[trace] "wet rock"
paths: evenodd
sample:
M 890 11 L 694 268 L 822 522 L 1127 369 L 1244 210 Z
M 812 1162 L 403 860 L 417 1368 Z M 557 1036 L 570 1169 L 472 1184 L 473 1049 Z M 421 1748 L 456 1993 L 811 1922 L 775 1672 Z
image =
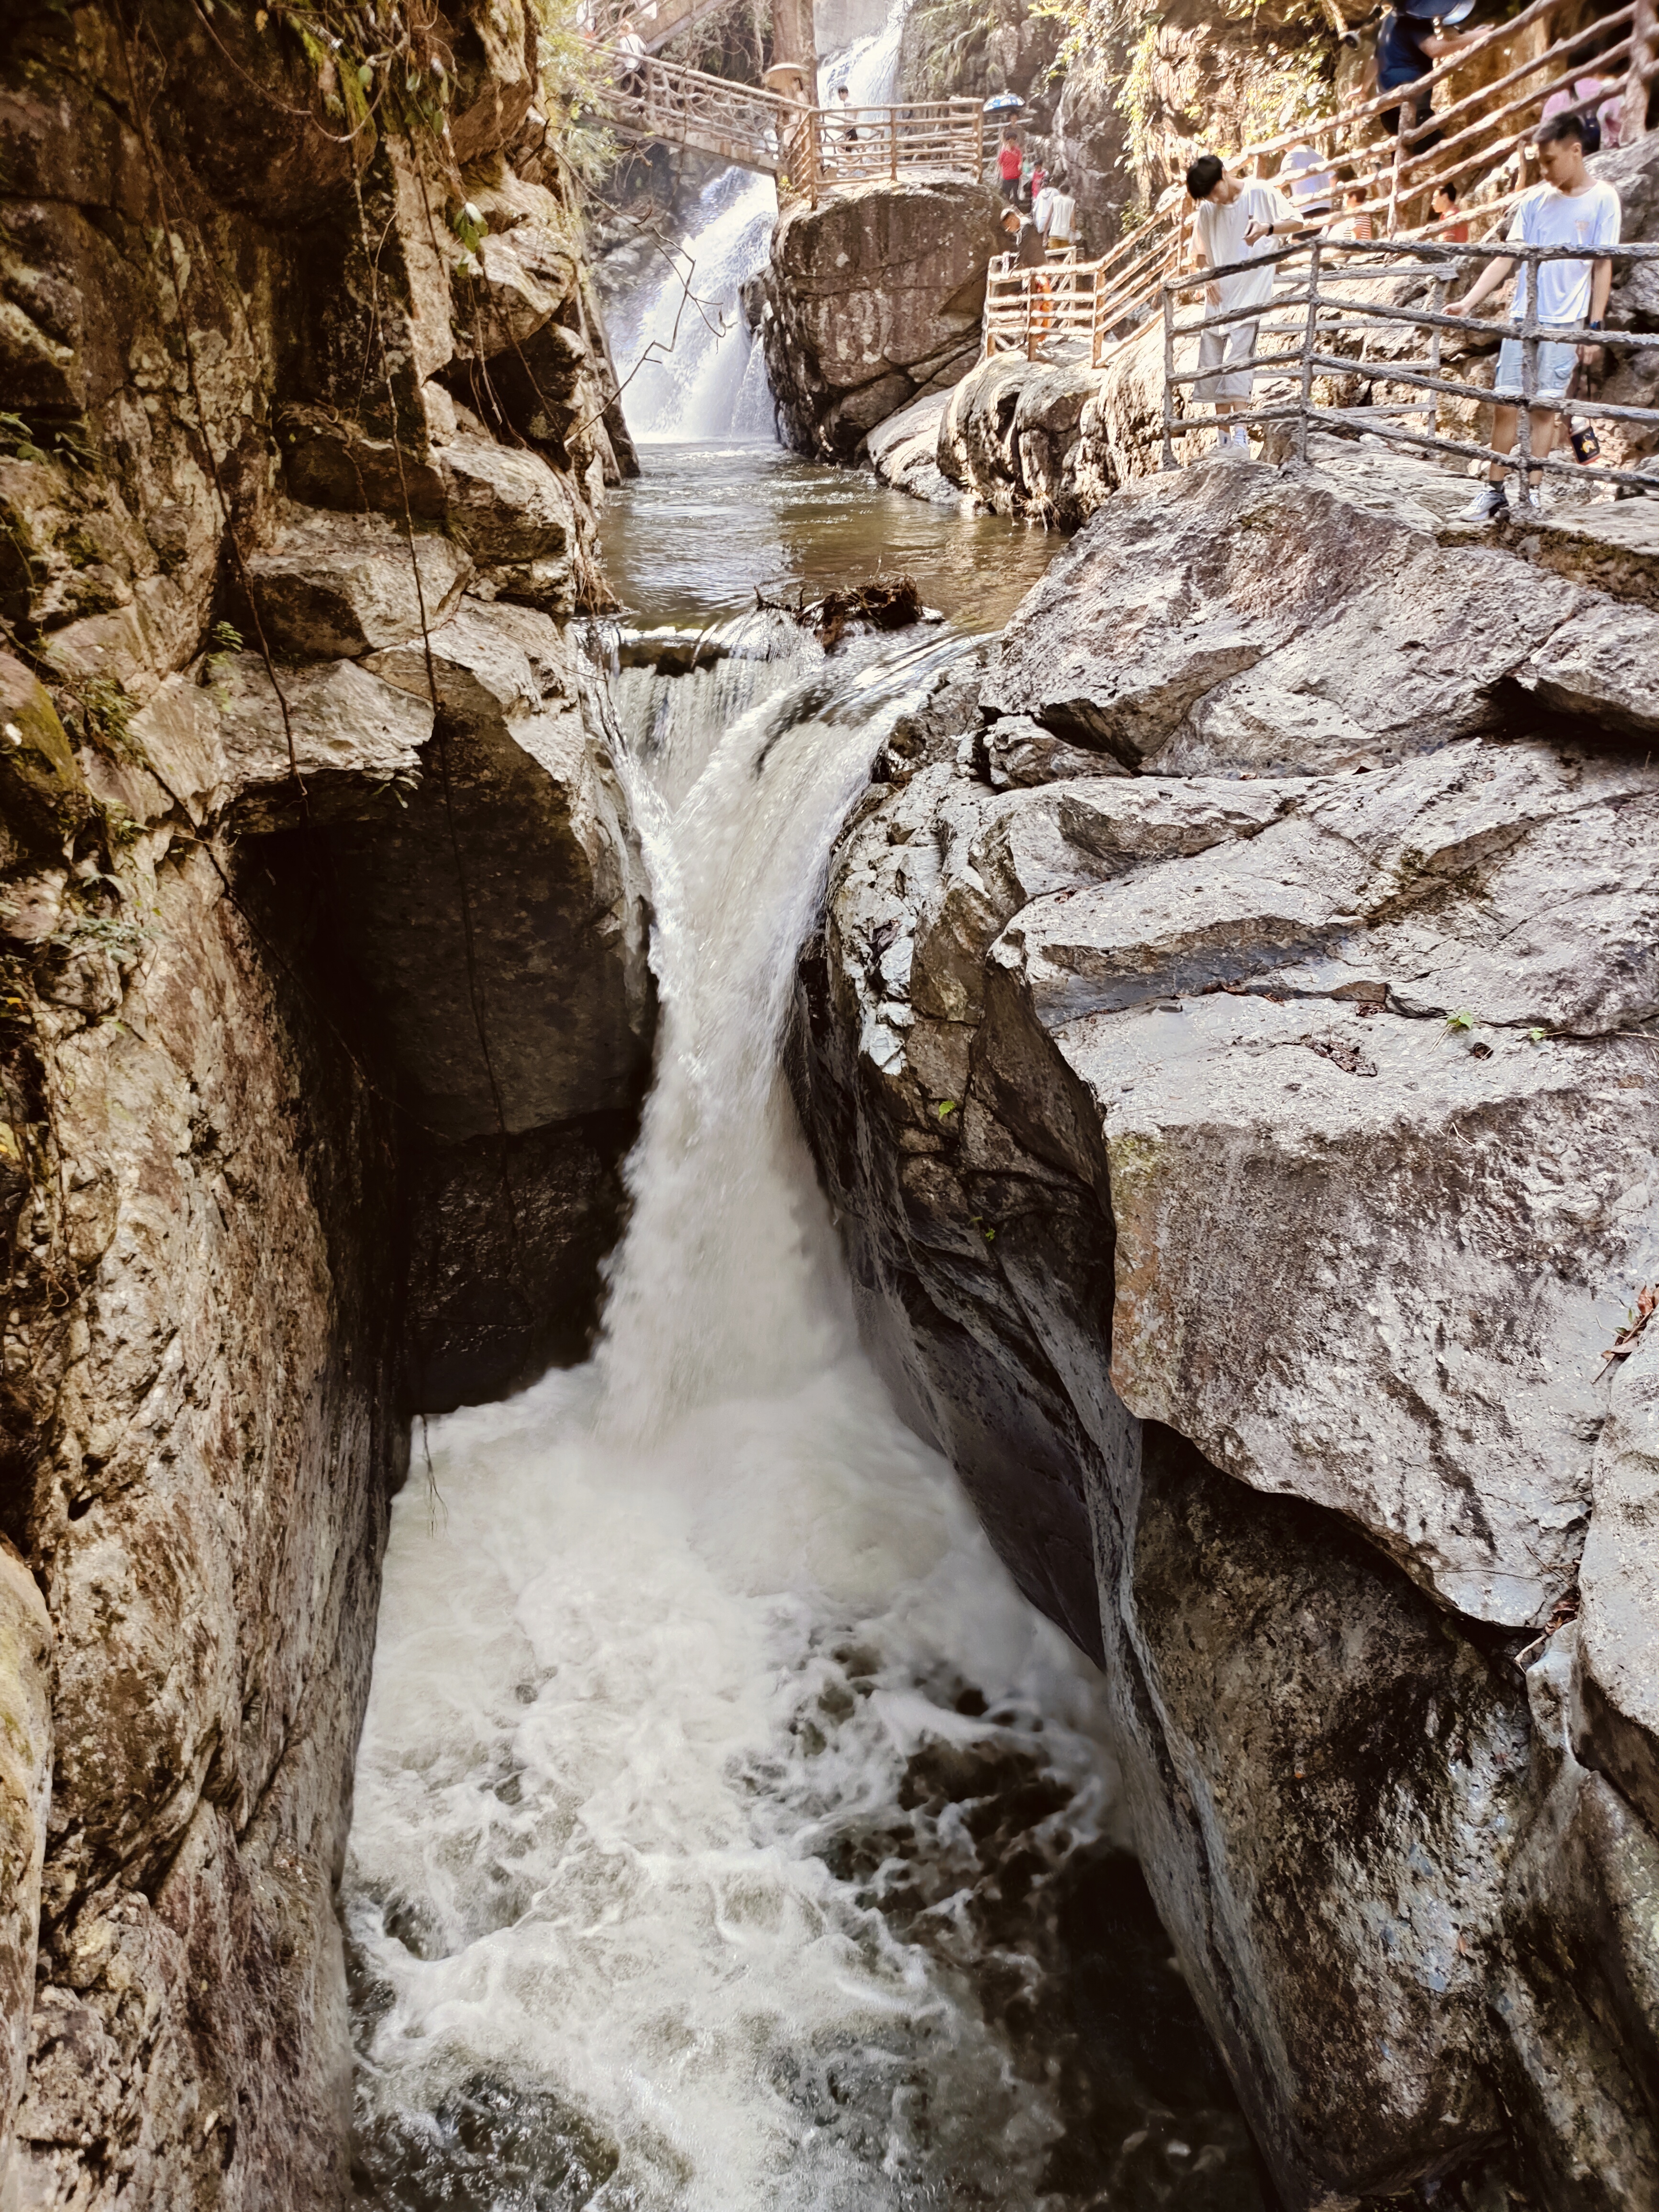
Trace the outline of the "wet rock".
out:
M 1609 1385 L 1601 1374 L 1613 1328 L 1659 1273 L 1651 1023 L 1659 1012 L 1659 775 L 1626 720 L 1615 640 L 1652 619 L 1500 545 L 1460 546 L 1415 489 L 1219 461 L 1109 501 L 988 655 L 978 719 L 956 699 L 889 757 L 835 854 L 823 932 L 802 959 L 794 1077 L 847 1244 L 866 1339 L 910 1419 L 947 1449 L 1020 1586 L 1105 1663 L 1147 1876 L 1289 2203 L 1340 2202 L 1458 2172 L 1612 2211 L 1659 2190 L 1659 2119 L 1650 2070 L 1659 1986 L 1643 1917 L 1653 1889 L 1655 1754 L 1645 1336 Z
M 877 182 L 856 185 L 811 209 L 800 204 L 784 214 L 774 234 L 766 296 L 772 313 L 764 327 L 768 370 L 785 434 L 798 451 L 830 460 L 853 459 L 867 433 L 927 391 L 943 391 L 962 374 L 976 352 L 988 261 L 1002 248 L 995 201 L 987 188 L 963 183 Z
M 1005 353 L 980 364 L 954 389 L 939 426 L 937 460 L 941 474 L 994 511 L 1023 516 L 1066 530 L 1075 530 L 1092 508 L 1079 496 L 1081 420 L 1100 383 L 1098 374 L 1085 364 L 1055 366 Z
M 935 394 L 919 398 L 889 417 L 867 434 L 866 448 L 872 468 L 880 480 L 914 496 L 943 504 L 954 504 L 958 495 L 956 487 L 941 473 L 936 459 L 939 423 L 948 403 L 947 395 Z
M 422 1152 L 410 1173 L 417 1200 L 411 1223 L 404 1388 L 407 1401 L 426 1413 L 486 1401 L 556 1364 L 573 1364 L 586 1352 L 600 1307 L 600 1265 L 617 1242 L 625 1200 L 619 1166 L 637 1133 L 637 1114 L 621 1109 L 538 1127 L 504 1142 L 495 1133 Z
M 272 652 L 295 659 L 353 657 L 418 636 L 423 626 L 439 626 L 458 603 L 471 566 L 456 543 L 443 532 L 422 528 L 410 536 L 387 517 L 296 511 L 270 547 L 247 558 L 249 586 L 257 599 L 258 623 Z M 244 617 L 250 635 L 256 619 L 251 606 Z
M 440 708 L 434 748 L 420 788 L 392 820 L 337 830 L 343 914 L 359 969 L 374 989 L 420 1121 L 452 1139 L 497 1133 L 497 1110 L 509 1133 L 632 1103 L 648 1059 L 653 1002 L 646 959 L 644 878 L 629 817 L 609 757 L 586 731 L 569 647 L 554 623 L 526 609 L 467 607 L 431 640 Z M 372 658 L 372 672 L 417 699 L 428 692 L 425 651 L 412 644 Z

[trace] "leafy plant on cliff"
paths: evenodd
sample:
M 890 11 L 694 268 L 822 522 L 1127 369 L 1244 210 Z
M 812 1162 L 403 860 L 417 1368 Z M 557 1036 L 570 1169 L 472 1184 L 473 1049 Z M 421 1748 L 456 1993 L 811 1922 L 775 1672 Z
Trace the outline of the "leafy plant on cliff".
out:
M 1137 204 L 1125 213 L 1129 227 L 1146 217 L 1200 138 L 1211 138 L 1224 155 L 1254 141 L 1275 136 L 1292 118 L 1323 112 L 1331 106 L 1334 49 L 1332 29 L 1316 0 L 1220 0 L 1199 12 L 1178 1 L 1149 12 L 1139 0 L 1033 0 L 1032 12 L 1058 15 L 1066 28 L 1055 69 L 1087 82 L 1126 118 L 1128 163 L 1137 183 Z M 1171 76 L 1192 64 L 1194 30 L 1205 32 L 1204 46 L 1218 58 L 1238 52 L 1242 31 L 1244 64 L 1218 74 L 1212 98 L 1200 99 L 1197 112 L 1172 104 Z

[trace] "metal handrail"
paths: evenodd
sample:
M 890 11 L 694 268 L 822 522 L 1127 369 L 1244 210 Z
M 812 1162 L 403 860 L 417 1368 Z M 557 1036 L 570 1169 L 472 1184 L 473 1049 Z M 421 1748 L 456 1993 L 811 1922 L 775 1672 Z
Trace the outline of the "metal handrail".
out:
M 1386 440 L 1456 459 L 1496 462 L 1526 477 L 1540 470 L 1650 491 L 1656 488 L 1654 476 L 1605 464 L 1533 456 L 1531 413 L 1537 395 L 1540 344 L 1613 345 L 1624 351 L 1659 349 L 1659 335 L 1544 323 L 1537 313 L 1538 267 L 1550 261 L 1659 262 L 1659 244 L 1626 244 L 1595 249 L 1503 244 L 1498 254 L 1517 264 L 1517 313 L 1496 328 L 1522 343 L 1522 369 L 1516 453 L 1438 434 L 1434 427 L 1441 398 L 1492 400 L 1491 391 L 1440 373 L 1442 334 L 1495 327 L 1444 312 L 1445 293 L 1461 264 L 1492 258 L 1492 244 L 1392 240 L 1387 260 L 1358 265 L 1347 259 L 1328 266 L 1329 243 L 1317 237 L 1218 270 L 1176 273 L 1163 280 L 1164 361 L 1162 467 L 1178 466 L 1174 441 L 1206 428 L 1280 423 L 1293 425 L 1297 456 L 1305 461 L 1311 428 L 1364 427 Z M 1229 413 L 1176 411 L 1183 390 L 1211 373 L 1177 367 L 1176 340 L 1235 324 L 1255 321 L 1278 339 L 1286 326 L 1275 319 L 1300 308 L 1300 338 L 1293 349 L 1256 356 L 1252 369 L 1295 368 L 1297 393 Z M 1368 364 L 1321 345 L 1322 332 L 1389 325 L 1428 332 L 1427 362 L 1376 360 L 1374 380 L 1423 392 L 1426 398 L 1356 409 L 1324 406 L 1312 397 L 1315 374 L 1348 375 Z M 1285 295 L 1254 307 L 1203 311 L 1195 320 L 1177 321 L 1178 300 L 1219 278 L 1274 265 L 1288 275 L 1305 255 L 1307 276 Z M 1421 264 L 1434 303 L 1427 309 L 1366 299 L 1334 287 L 1399 277 L 1402 261 Z M 1641 424 L 1659 433 L 1659 410 L 1576 397 L 1559 410 L 1589 419 Z M 1425 428 L 1413 429 L 1395 417 L 1427 416 Z

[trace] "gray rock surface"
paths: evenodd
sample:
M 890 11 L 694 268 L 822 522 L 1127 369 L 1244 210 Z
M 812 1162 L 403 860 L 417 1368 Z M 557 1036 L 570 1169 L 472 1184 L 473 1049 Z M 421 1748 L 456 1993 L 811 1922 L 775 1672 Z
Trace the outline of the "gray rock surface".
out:
M 438 728 L 422 783 L 403 808 L 332 830 L 346 938 L 385 1020 L 413 1111 L 429 1131 L 455 1139 L 496 1133 L 498 1111 L 508 1133 L 628 1106 L 636 1099 L 648 1062 L 653 1001 L 646 957 L 645 879 L 625 801 L 608 754 L 585 724 L 572 649 L 554 622 L 526 608 L 471 605 L 431 639 L 439 702 Z M 413 646 L 371 658 L 373 672 L 416 700 L 428 696 L 425 651 Z
M 417 528 L 411 541 L 390 517 L 295 511 L 270 546 L 247 557 L 248 585 L 258 607 L 258 625 L 272 653 L 290 658 L 352 657 L 418 636 L 423 621 L 435 627 L 455 608 L 471 567 L 456 541 L 441 531 Z M 252 608 L 247 616 L 249 635 L 256 634 Z
M 36 1971 L 40 1887 L 52 1769 L 52 1632 L 51 1619 L 35 1582 L 14 1548 L 0 1540 L 0 2007 L 3 2008 L 4 2034 L 0 2056 L 0 2202 L 17 2202 L 14 2125 L 25 2085 Z
M 1607 1417 L 1597 1442 L 1591 1474 L 1592 1513 L 1578 1583 L 1582 1604 L 1575 1653 L 1574 1734 L 1579 1759 L 1606 1773 L 1654 1828 L 1659 1829 L 1659 1338 L 1649 1328 L 1614 1372 Z
M 1659 775 L 1638 723 L 1652 614 L 1501 546 L 1460 544 L 1373 456 L 1366 485 L 1225 459 L 1125 490 L 1097 513 L 988 654 L 891 742 L 835 857 L 823 934 L 803 957 L 795 1079 L 848 1245 L 867 1340 L 910 1419 L 947 1449 L 1022 1588 L 1104 1662 L 1147 1876 L 1290 2204 L 1347 2203 L 1435 2176 L 1499 2172 L 1553 2212 L 1643 2203 L 1659 2193 L 1659 1969 L 1649 1929 L 1656 1881 L 1651 1352 L 1644 1335 L 1608 1382 L 1602 1354 L 1659 1266 L 1654 1024 L 1659 1018 Z
M 952 392 L 939 426 L 937 462 L 942 475 L 992 510 L 1022 516 L 1069 531 L 1077 528 L 1092 508 L 1079 495 L 1081 422 L 1100 385 L 1100 375 L 1085 364 L 1061 365 L 1028 362 L 1019 354 L 1000 354 L 976 367 Z
M 800 203 L 785 211 L 774 234 L 763 327 L 767 367 L 783 434 L 796 451 L 829 460 L 851 460 L 869 433 L 921 395 L 948 389 L 975 356 L 988 259 L 1002 249 L 996 200 L 983 185 L 941 182 L 873 182 L 848 188 L 812 209 Z
M 956 486 L 941 473 L 937 460 L 939 424 L 948 404 L 947 394 L 928 394 L 900 409 L 867 434 L 866 451 L 872 469 L 879 480 L 916 498 L 946 505 L 955 505 L 960 496 Z

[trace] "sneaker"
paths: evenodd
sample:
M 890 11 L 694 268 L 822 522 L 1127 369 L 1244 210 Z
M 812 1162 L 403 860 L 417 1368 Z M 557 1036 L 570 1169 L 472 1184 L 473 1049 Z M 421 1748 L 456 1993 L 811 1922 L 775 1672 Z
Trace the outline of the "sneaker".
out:
M 1540 483 L 1528 485 L 1518 489 L 1516 504 L 1521 514 L 1527 517 L 1537 517 L 1544 512 L 1545 496 L 1543 487 Z
M 1458 519 L 1468 522 L 1487 524 L 1509 519 L 1510 511 L 1505 487 L 1502 483 L 1488 483 L 1461 513 Z

